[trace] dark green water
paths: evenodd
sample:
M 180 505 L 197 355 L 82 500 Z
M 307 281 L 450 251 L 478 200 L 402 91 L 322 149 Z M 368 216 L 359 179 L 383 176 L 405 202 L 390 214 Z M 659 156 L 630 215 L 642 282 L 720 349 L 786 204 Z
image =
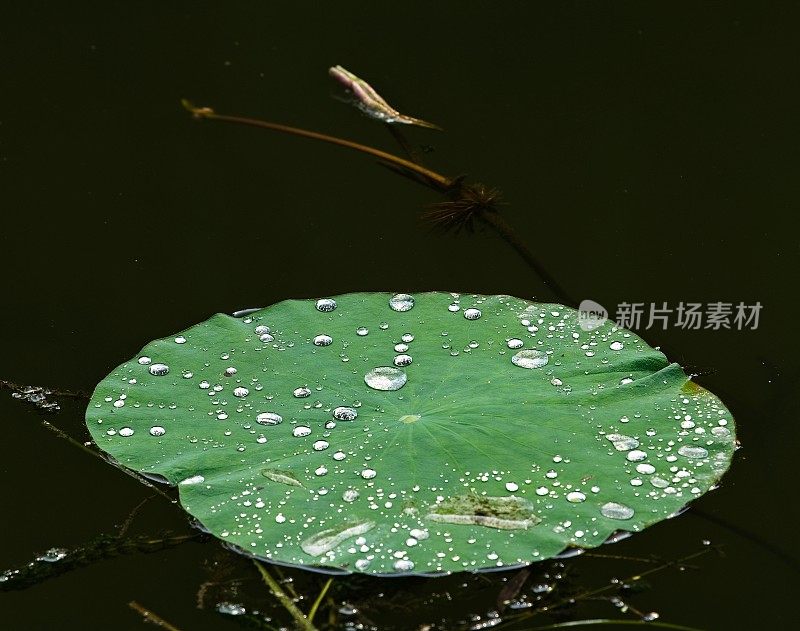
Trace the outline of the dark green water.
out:
M 0 187 L 2 191 L 3 346 L 1 378 L 86 391 L 145 343 L 222 312 L 295 298 L 371 290 L 419 291 L 433 289 L 554 299 L 512 250 L 490 232 L 455 238 L 434 235 L 418 222 L 421 208 L 437 196 L 345 150 L 254 130 L 194 121 L 178 106 L 182 96 L 222 112 L 263 117 L 399 151 L 386 130 L 331 97 L 327 68 L 338 63 L 368 79 L 395 107 L 443 125 L 447 132 L 408 131 L 413 144 L 431 146 L 427 164 L 449 176 L 462 173 L 503 189 L 508 219 L 571 295 L 604 303 L 762 302 L 758 330 L 639 330 L 646 339 L 691 371 L 735 413 L 743 446 L 721 488 L 697 501 L 695 510 L 599 552 L 606 554 L 676 558 L 702 548 L 702 539 L 724 546 L 724 557 L 711 553 L 692 561 L 696 569 L 668 569 L 650 578 L 650 589 L 627 599 L 639 610 L 660 612 L 661 620 L 706 629 L 792 629 L 797 588 L 796 499 L 798 348 L 796 331 L 798 258 L 795 10 L 788 5 L 589 3 L 345 3 L 325 8 L 254 2 L 232 5 L 172 2 L 48 4 L 5 3 L 0 28 Z M 229 599 L 262 609 L 286 623 L 249 564 L 210 541 L 151 554 L 123 555 L 0 597 L 0 626 L 11 629 L 136 629 L 143 623 L 126 605 L 136 599 L 182 629 L 238 628 L 237 620 L 214 613 L 215 596 L 198 609 L 196 594 L 216 563 L 242 585 Z M 85 454 L 41 427 L 41 414 L 5 395 L 0 399 L 3 542 L 0 569 L 22 566 L 50 546 L 78 546 L 101 532 L 114 532 L 133 507 L 153 492 L 118 470 Z M 411 629 L 428 622 L 452 629 L 490 611 L 506 576 L 336 581 L 333 599 L 357 605 L 364 617 L 339 615 L 339 622 Z M 647 563 L 584 557 L 563 562 L 577 586 L 592 587 L 648 569 Z M 156 496 L 145 504 L 131 527 L 134 534 L 191 533 L 181 510 Z M 68 403 L 51 421 L 84 441 L 81 406 Z M 565 612 L 565 618 L 635 617 L 596 601 Z M 321 579 L 290 571 L 307 608 Z M 549 565 L 541 564 L 522 591 L 530 598 Z M 555 621 L 545 614 L 515 628 Z

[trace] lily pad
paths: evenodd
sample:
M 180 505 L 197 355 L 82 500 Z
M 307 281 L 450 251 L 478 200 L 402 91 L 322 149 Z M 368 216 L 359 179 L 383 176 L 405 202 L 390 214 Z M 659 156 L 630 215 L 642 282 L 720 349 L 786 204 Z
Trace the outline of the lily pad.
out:
M 668 517 L 715 485 L 730 463 L 735 444 L 733 419 L 722 403 L 635 334 L 607 321 L 585 331 L 575 309 L 505 296 L 358 293 L 317 300 L 288 300 L 238 318 L 219 314 L 179 334 L 153 342 L 98 384 L 87 411 L 87 424 L 96 443 L 123 466 L 177 484 L 182 506 L 213 534 L 245 552 L 271 561 L 319 569 L 393 575 L 501 568 L 547 559 L 567 549 L 597 547 L 619 530 L 638 531 Z

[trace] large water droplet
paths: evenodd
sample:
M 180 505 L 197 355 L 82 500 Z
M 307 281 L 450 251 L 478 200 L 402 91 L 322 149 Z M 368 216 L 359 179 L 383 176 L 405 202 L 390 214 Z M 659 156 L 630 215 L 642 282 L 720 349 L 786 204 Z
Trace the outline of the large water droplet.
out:
M 389 301 L 389 305 L 393 311 L 402 312 L 408 311 L 414 307 L 415 301 L 413 297 L 408 294 L 400 293 L 394 295 Z
M 610 344 L 610 349 L 615 351 L 619 351 L 623 349 L 625 345 L 621 342 L 617 341 L 614 342 Z
M 366 468 L 362 470 L 360 474 L 362 478 L 367 479 L 372 479 L 376 477 L 377 473 L 376 471 L 370 468 Z
M 414 564 L 411 560 L 407 559 L 398 559 L 394 564 L 394 568 L 399 571 L 409 571 L 414 568 Z
M 333 414 L 334 418 L 340 421 L 351 421 L 356 419 L 358 415 L 355 409 L 351 407 L 340 406 L 334 409 Z
M 324 312 L 330 312 L 336 309 L 337 304 L 335 300 L 328 298 L 323 298 L 316 301 L 315 305 L 317 310 Z
M 293 428 L 292 433 L 293 437 L 304 437 L 310 435 L 311 431 L 311 427 L 305 426 L 300 425 Z
M 398 390 L 404 386 L 407 381 L 407 374 L 398 368 L 390 367 L 377 367 L 366 373 L 364 379 L 366 384 L 372 389 L 384 391 L 393 391 Z
M 469 308 L 464 311 L 464 317 L 468 320 L 476 320 L 480 318 L 482 314 L 480 310 L 475 308 Z
M 323 347 L 331 344 L 332 340 L 331 336 L 324 334 L 320 334 L 313 338 L 313 343 L 314 345 Z
M 264 425 L 276 425 L 282 423 L 283 420 L 281 416 L 278 414 L 270 412 L 265 412 L 257 415 L 256 419 L 257 423 Z
M 151 364 L 152 360 L 150 357 L 146 356 L 140 356 L 137 361 L 141 365 L 147 365 Z
M 200 475 L 195 475 L 184 479 L 179 482 L 180 485 L 193 485 L 203 483 L 205 480 L 204 476 Z
M 410 365 L 413 361 L 411 356 L 406 354 L 400 354 L 395 357 L 393 361 L 394 365 L 400 367 L 404 367 Z
M 522 350 L 515 354 L 511 359 L 512 363 L 517 366 L 528 369 L 533 369 L 543 367 L 548 363 L 549 359 L 547 354 L 541 351 L 535 350 Z
M 157 376 L 163 376 L 169 373 L 169 367 L 165 364 L 159 363 L 150 365 L 149 370 L 150 374 Z
M 346 502 L 351 503 L 358 499 L 359 495 L 358 491 L 354 489 L 348 489 L 343 492 L 342 499 Z
M 249 391 L 247 388 L 243 387 L 238 387 L 233 390 L 233 395 L 237 397 L 238 398 L 243 398 L 249 395 Z
M 635 449 L 627 453 L 626 457 L 629 461 L 634 462 L 638 462 L 643 460 L 647 458 L 647 453 L 644 451 Z
M 621 434 L 606 434 L 606 439 L 612 442 L 616 450 L 621 451 L 629 451 L 639 446 L 639 442 L 637 439 Z
M 697 446 L 691 446 L 685 445 L 678 448 L 678 453 L 683 456 L 692 459 L 699 459 L 708 457 L 708 452 L 705 448 Z
M 297 398 L 305 398 L 311 395 L 311 390 L 307 387 L 297 387 L 293 392 L 293 396 Z
M 601 506 L 600 510 L 603 516 L 611 519 L 624 520 L 631 519 L 634 514 L 634 509 L 619 503 L 613 502 L 607 502 Z
M 119 435 L 123 437 L 129 437 L 133 435 L 134 434 L 134 430 L 132 428 L 128 427 L 124 427 L 119 430 Z
M 507 345 L 509 349 L 516 349 L 521 348 L 524 344 L 523 340 L 516 338 L 512 338 L 507 341 Z
M 327 441 L 323 440 L 319 440 L 313 443 L 313 449 L 317 451 L 321 451 L 326 449 L 329 447 L 329 443 Z
M 162 436 L 166 433 L 166 431 L 164 427 L 160 426 L 152 426 L 149 431 L 150 435 L 157 437 Z
M 359 327 L 356 331 L 357 335 L 360 336 L 364 336 L 368 335 L 369 331 L 368 328 L 364 327 Z
M 567 501 L 574 503 L 579 503 L 585 501 L 586 497 L 582 492 L 576 491 L 572 491 L 566 495 Z
M 257 335 L 261 336 L 259 335 L 269 334 L 271 331 L 270 327 L 269 327 L 265 325 L 259 325 L 255 327 L 254 331 Z

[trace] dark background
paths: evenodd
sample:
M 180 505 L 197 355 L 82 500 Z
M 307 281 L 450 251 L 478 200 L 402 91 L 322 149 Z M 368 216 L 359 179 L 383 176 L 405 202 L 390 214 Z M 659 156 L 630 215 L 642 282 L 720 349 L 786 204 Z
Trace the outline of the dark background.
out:
M 691 512 L 614 546 L 613 554 L 681 556 L 705 539 L 724 546 L 725 556 L 705 555 L 697 572 L 662 572 L 636 605 L 660 612 L 662 620 L 708 629 L 791 628 L 796 621 L 797 561 L 798 336 L 797 331 L 798 12 L 796 3 L 480 2 L 249 3 L 178 2 L 5 2 L 0 9 L 0 254 L 4 279 L 0 378 L 85 391 L 147 342 L 222 312 L 294 298 L 367 290 L 414 291 L 434 289 L 555 299 L 512 249 L 491 232 L 443 238 L 419 223 L 420 210 L 437 195 L 343 149 L 251 129 L 193 120 L 178 104 L 182 96 L 225 113 L 251 115 L 338 135 L 400 153 L 385 129 L 336 99 L 326 68 L 338 63 L 364 77 L 400 110 L 441 124 L 447 131 L 408 130 L 412 144 L 429 145 L 428 166 L 448 175 L 466 174 L 504 191 L 506 218 L 572 296 L 597 300 L 612 310 L 619 302 L 744 302 L 764 305 L 757 331 L 639 331 L 723 399 L 736 416 L 742 448 L 721 487 L 695 504 L 726 527 Z M 149 491 L 130 477 L 74 448 L 42 427 L 39 413 L 4 395 L 0 401 L 0 470 L 3 480 L 1 569 L 20 566 L 51 545 L 74 546 L 115 528 Z M 107 560 L 22 591 L 0 594 L 0 626 L 7 628 L 139 628 L 142 622 L 125 604 L 135 598 L 183 629 L 236 628 L 218 615 L 194 608 L 204 562 L 221 552 L 214 542 Z M 442 585 L 422 579 L 401 585 L 424 603 L 414 607 L 419 621 L 458 620 L 492 608 L 492 599 L 424 600 Z M 163 500 L 152 499 L 135 520 L 136 532 L 187 531 L 184 514 Z M 579 566 L 588 582 L 637 569 L 583 557 Z M 80 405 L 68 404 L 52 421 L 83 440 Z M 386 579 L 377 589 L 390 595 L 395 584 Z M 400 623 L 395 618 L 373 620 L 380 626 Z M 622 615 L 607 605 L 597 615 Z M 448 585 L 476 584 L 456 577 Z

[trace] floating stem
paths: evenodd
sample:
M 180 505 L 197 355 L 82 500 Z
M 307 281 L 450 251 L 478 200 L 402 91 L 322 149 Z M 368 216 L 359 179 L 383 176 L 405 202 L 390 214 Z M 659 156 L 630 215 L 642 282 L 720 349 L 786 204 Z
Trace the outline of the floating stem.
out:
M 398 168 L 415 173 L 423 178 L 433 187 L 443 191 L 451 188 L 454 182 L 445 176 L 423 167 L 413 162 L 387 152 L 352 141 L 317 132 L 252 118 L 219 114 L 209 107 L 197 107 L 184 99 L 182 105 L 197 118 L 240 124 L 270 130 L 321 141 L 340 146 L 364 153 L 377 158 L 383 162 L 391 164 Z

